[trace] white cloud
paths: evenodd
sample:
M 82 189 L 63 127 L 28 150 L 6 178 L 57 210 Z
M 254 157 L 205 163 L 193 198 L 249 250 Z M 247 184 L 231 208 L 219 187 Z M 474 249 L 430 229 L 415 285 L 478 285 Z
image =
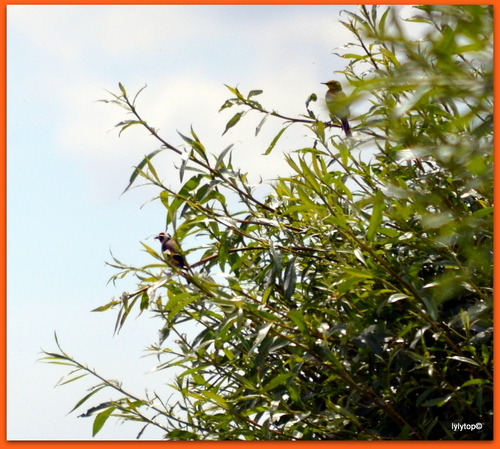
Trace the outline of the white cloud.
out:
M 116 176 L 123 179 L 125 170 L 139 162 L 143 155 L 158 147 L 144 130 L 128 129 L 119 140 L 116 133 L 106 133 L 115 123 L 126 118 L 125 111 L 93 101 L 107 96 L 102 87 L 117 92 L 117 82 L 122 81 L 131 94 L 147 83 L 149 87 L 141 94 L 138 104 L 143 116 L 174 144 L 182 142 L 175 131 L 187 132 L 192 124 L 212 152 L 219 152 L 234 140 L 244 139 L 247 150 L 235 150 L 236 160 L 246 172 L 256 171 L 265 178 L 276 176 L 284 165 L 279 149 L 263 163 L 259 156 L 278 130 L 271 119 L 265 126 L 260 140 L 252 137 L 260 117 L 246 118 L 222 139 L 221 135 L 226 122 L 236 110 L 217 114 L 218 108 L 231 93 L 224 88 L 223 83 L 239 83 L 243 92 L 256 88 L 264 88 L 262 100 L 269 108 L 291 116 L 304 113 L 304 102 L 312 92 L 322 93 L 323 89 L 319 82 L 333 70 L 342 68 L 343 61 L 337 60 L 329 54 L 336 44 L 341 45 L 347 37 L 344 27 L 334 21 L 339 7 L 331 7 L 331 16 L 321 11 L 304 15 L 304 8 L 283 6 L 277 7 L 252 7 L 134 6 L 62 6 L 14 7 L 8 15 L 51 63 L 42 69 L 37 84 L 49 99 L 47 104 L 59 110 L 61 115 L 55 130 L 59 135 L 60 151 L 73 156 L 91 170 L 99 192 L 101 182 L 108 183 Z M 270 12 L 269 17 L 261 20 L 246 20 L 253 12 L 260 19 L 259 11 Z

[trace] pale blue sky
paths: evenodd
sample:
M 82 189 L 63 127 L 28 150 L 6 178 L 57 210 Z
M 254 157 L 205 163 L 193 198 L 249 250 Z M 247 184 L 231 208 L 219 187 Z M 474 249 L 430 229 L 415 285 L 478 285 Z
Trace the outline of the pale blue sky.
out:
M 114 286 L 105 284 L 114 271 L 103 264 L 111 260 L 110 249 L 118 259 L 139 265 L 149 261 L 139 242 L 164 229 L 164 211 L 156 201 L 141 208 L 156 192 L 146 188 L 135 189 L 121 197 L 134 165 L 159 145 L 141 129 L 130 129 L 119 138 L 112 127 L 125 117 L 122 109 L 96 101 L 108 97 L 105 89 L 115 92 L 120 81 L 131 93 L 148 84 L 138 103 L 143 115 L 173 145 L 182 143 L 175 130 L 187 133 L 191 124 L 213 154 L 235 142 L 234 161 L 254 178 L 270 179 L 285 170 L 281 153 L 296 146 L 297 135 L 285 136 L 271 158 L 260 157 L 281 123 L 266 125 L 258 139 L 253 138 L 255 127 L 261 118 L 256 115 L 221 138 L 226 123 L 235 111 L 216 112 L 230 94 L 223 85 L 239 85 L 240 90 L 264 89 L 260 102 L 289 116 L 304 113 L 304 102 L 313 91 L 321 97 L 325 88 L 319 83 L 335 77 L 332 72 L 343 69 L 347 62 L 332 53 L 353 39 L 338 21 L 341 6 L 16 6 L 7 7 L 8 166 L 8 438 L 34 440 L 91 439 L 91 419 L 77 419 L 77 414 L 66 415 L 94 381 L 79 381 L 53 390 L 54 383 L 68 370 L 36 362 L 41 348 L 55 351 L 54 330 L 66 351 L 106 376 L 122 380 L 125 388 L 140 396 L 147 387 L 165 393 L 166 372 L 147 373 L 155 367 L 155 358 L 144 358 L 144 348 L 157 339 L 158 323 L 146 315 L 131 319 L 119 335 L 113 337 L 115 312 L 96 314 L 89 311 L 135 286 L 132 278 Z M 141 426 L 108 423 L 99 435 L 99 439 L 134 439 Z M 168 184 L 176 185 L 179 177 L 172 167 L 177 158 L 167 154 L 157 159 L 158 168 Z M 145 432 L 145 438 L 157 438 L 161 435 L 153 430 Z M 319 104 L 313 106 L 326 119 L 325 108 Z

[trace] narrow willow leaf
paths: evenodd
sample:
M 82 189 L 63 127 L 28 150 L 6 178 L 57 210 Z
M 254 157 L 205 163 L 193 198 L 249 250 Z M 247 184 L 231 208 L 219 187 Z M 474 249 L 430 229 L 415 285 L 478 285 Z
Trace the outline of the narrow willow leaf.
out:
M 209 390 L 204 390 L 206 391 L 202 391 L 202 394 L 209 399 L 215 402 L 225 409 L 229 409 L 230 408 L 228 404 L 224 398 L 220 395 L 216 394 Z
M 458 356 L 450 356 L 449 359 L 451 359 L 474 365 L 476 366 L 480 366 L 477 362 L 472 359 L 466 357 Z
M 146 159 L 146 160 L 148 167 L 149 170 L 156 182 L 159 184 L 161 183 L 160 179 L 153 164 L 151 163 L 150 159 Z
M 95 419 L 93 424 L 92 435 L 95 436 L 102 428 L 107 420 L 111 415 L 116 408 L 116 407 L 113 406 L 104 411 L 97 415 Z
M 193 151 L 192 148 L 190 150 L 183 153 L 181 159 L 181 165 L 179 169 L 179 174 L 180 182 L 183 182 L 185 170 L 186 170 L 188 162 L 191 160 Z
M 284 290 L 285 288 L 284 297 L 285 299 L 290 300 L 295 292 L 296 284 L 297 277 L 295 267 L 295 257 L 287 263 L 285 270 L 284 279 Z
M 316 124 L 315 129 L 318 136 L 321 142 L 325 142 L 325 126 L 324 122 L 320 121 L 319 120 Z
M 176 315 L 188 305 L 195 301 L 199 298 L 199 295 L 194 295 L 190 293 L 183 293 L 175 296 L 175 305 L 171 309 L 168 315 L 168 320 L 171 321 L 176 317 Z
M 451 393 L 450 395 L 443 397 L 436 398 L 428 400 L 421 404 L 422 407 L 432 407 L 436 406 L 440 407 L 447 403 L 452 397 Z
M 225 85 L 229 90 L 239 98 L 242 98 L 242 96 L 238 89 L 236 88 L 230 87 L 229 85 Z
M 385 198 L 381 191 L 378 191 L 373 199 L 372 213 L 367 233 L 367 240 L 373 241 L 375 235 L 379 227 L 382 222 L 383 216 L 383 212 L 385 208 Z
M 147 86 L 147 84 L 143 86 L 135 95 L 133 99 L 132 104 L 135 105 L 136 101 L 136 100 L 140 94 Z
M 139 174 L 143 173 L 143 167 L 147 164 L 149 164 L 152 158 L 164 150 L 160 148 L 152 152 L 146 156 L 144 158 L 136 167 L 129 180 L 129 183 L 123 192 L 122 195 L 129 189 Z
M 222 164 L 223 160 L 227 153 L 231 150 L 234 145 L 235 144 L 231 144 L 223 150 L 219 155 L 217 159 L 215 164 L 215 168 L 218 169 L 221 164 Z
M 143 121 L 137 120 L 130 120 L 122 122 L 121 122 L 116 125 L 116 127 L 121 127 L 121 128 L 118 135 L 121 136 L 121 135 L 125 130 L 131 126 L 138 125 L 146 125 L 147 123 Z
M 266 114 L 257 127 L 255 132 L 255 136 L 257 136 L 260 132 L 261 128 L 268 118 L 270 114 Z
M 124 97 L 128 96 L 127 95 L 126 91 L 123 85 L 119 82 L 119 88 L 121 91 Z
M 276 272 L 279 277 L 281 277 L 281 272 L 283 267 L 281 253 L 275 249 L 274 244 L 271 240 L 270 242 L 270 249 L 271 255 Z
M 354 247 L 353 253 L 358 260 L 364 265 L 366 266 L 367 265 L 366 260 L 360 248 L 356 247 L 355 249 Z
M 308 98 L 305 104 L 307 109 L 310 103 L 311 102 L 316 102 L 317 100 L 317 95 L 314 93 L 312 93 Z
M 269 146 L 265 152 L 264 155 L 269 155 L 276 145 L 278 141 L 285 131 L 286 131 L 287 127 L 283 127 L 274 138 Z
M 271 379 L 270 381 L 266 382 L 265 386 L 264 387 L 265 391 L 269 391 L 276 387 L 281 385 L 285 385 L 290 378 L 294 376 L 295 376 L 296 373 L 292 372 L 286 372 L 288 373 L 283 373 Z
M 270 329 L 273 323 L 265 323 L 259 330 L 256 338 L 251 348 L 248 353 L 249 358 L 258 347 L 266 336 Z
M 300 162 L 302 170 L 302 174 L 306 179 L 309 183 L 312 189 L 316 192 L 320 192 L 321 188 L 318 182 L 317 178 L 315 174 L 310 168 L 309 163 L 307 163 L 301 156 L 300 161 Z
M 226 125 L 225 131 L 224 131 L 222 135 L 223 135 L 231 128 L 235 126 L 244 114 L 245 113 L 240 112 L 238 113 L 237 113 L 230 119 Z
M 96 308 L 90 311 L 93 312 L 102 312 L 107 310 L 120 303 L 120 301 L 116 301 L 114 300 L 107 304 Z
M 253 96 L 255 96 L 259 95 L 263 93 L 263 90 L 253 90 L 249 92 L 248 97 L 249 98 Z
M 433 320 L 436 320 L 438 316 L 438 312 L 437 307 L 435 300 L 431 297 L 425 294 L 421 294 L 421 297 L 425 305 L 430 316 Z
M 60 386 L 68 384 L 81 378 L 85 377 L 90 373 L 85 373 L 81 375 L 80 376 L 74 377 L 63 382 L 58 382 L 57 386 Z
M 288 312 L 288 314 L 289 318 L 296 324 L 300 331 L 308 334 L 308 328 L 303 315 L 299 310 L 292 310 Z
M 373 274 L 369 271 L 364 271 L 351 268 L 346 268 L 348 269 L 345 269 L 346 274 L 348 274 L 353 277 L 358 278 L 365 279 L 369 279 L 373 278 Z
M 195 140 L 191 139 L 191 138 L 186 136 L 179 132 L 178 133 L 185 142 L 189 144 L 192 149 L 206 162 L 208 162 L 208 161 L 205 148 L 202 143 L 198 140 L 196 135 L 192 129 L 191 128 L 191 132 L 195 139 Z
M 405 294 L 401 293 L 395 293 L 397 294 L 392 294 L 387 301 L 388 304 L 394 303 L 399 301 L 405 299 L 409 298 L 409 296 Z
M 84 403 L 91 397 L 102 389 L 107 387 L 107 385 L 102 385 L 99 387 L 94 389 L 91 393 L 87 394 L 84 398 L 80 399 L 77 403 L 69 413 L 71 413 L 81 406 Z

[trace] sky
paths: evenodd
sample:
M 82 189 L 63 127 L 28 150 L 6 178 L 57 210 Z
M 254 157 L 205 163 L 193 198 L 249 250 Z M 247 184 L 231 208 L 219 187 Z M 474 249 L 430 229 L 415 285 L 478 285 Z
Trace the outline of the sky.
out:
M 256 113 L 221 137 L 227 122 L 237 110 L 217 112 L 231 94 L 224 85 L 237 86 L 243 92 L 262 88 L 261 103 L 290 117 L 305 113 L 304 103 L 312 92 L 323 98 L 325 87 L 319 83 L 338 77 L 333 72 L 344 69 L 348 61 L 333 54 L 354 39 L 339 22 L 341 9 L 357 12 L 355 6 L 60 6 L 11 5 L 7 7 L 7 402 L 7 439 L 12 440 L 91 440 L 92 418 L 77 418 L 86 408 L 67 414 L 97 381 L 86 379 L 55 388 L 58 379 L 69 369 L 38 362 L 41 350 L 56 351 L 54 331 L 65 351 L 104 376 L 122 381 L 124 388 L 142 397 L 145 390 L 168 394 L 169 375 L 164 371 L 154 373 L 156 358 L 146 356 L 145 348 L 157 340 L 160 323 L 146 313 L 129 320 L 118 335 L 113 335 L 116 312 L 92 313 L 93 309 L 136 287 L 133 277 L 111 285 L 107 280 L 116 272 L 104 263 L 112 261 L 111 254 L 121 260 L 138 266 L 150 262 L 139 242 L 155 245 L 148 237 L 164 230 L 165 212 L 159 201 L 148 202 L 158 192 L 148 187 L 133 189 L 122 195 L 133 169 L 146 155 L 160 146 L 140 127 L 130 128 L 119 137 L 114 125 L 127 118 L 123 109 L 98 101 L 118 92 L 119 81 L 131 94 L 148 85 L 138 98 L 139 111 L 173 146 L 183 144 L 176 131 L 188 134 L 191 125 L 211 153 L 216 154 L 234 142 L 233 161 L 256 181 L 286 174 L 283 152 L 295 148 L 303 133 L 284 135 L 270 157 L 261 156 L 282 123 L 268 121 L 257 138 L 253 135 L 261 118 Z M 133 440 L 142 426 L 110 420 L 98 435 L 97 440 Z M 164 152 L 154 162 L 166 184 L 178 187 L 177 156 Z M 161 439 L 161 433 L 148 428 L 142 439 Z M 326 120 L 326 109 L 320 101 L 311 107 Z

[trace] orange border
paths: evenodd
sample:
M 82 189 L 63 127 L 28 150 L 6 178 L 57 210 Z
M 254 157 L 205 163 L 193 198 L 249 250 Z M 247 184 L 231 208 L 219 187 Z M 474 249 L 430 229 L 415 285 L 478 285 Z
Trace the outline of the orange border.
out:
M 6 410 L 7 406 L 6 401 L 6 125 L 6 41 L 6 8 L 4 7 L 0 16 L 0 28 L 4 31 L 1 34 L 3 54 L 0 60 L 2 70 L 0 70 L 0 103 L 4 107 L 0 108 L 2 116 L 0 122 L 5 125 L 0 127 L 0 138 L 5 143 L 1 147 L 0 152 L 1 156 L 0 163 L 0 211 L 3 215 L 0 221 L 0 239 L 1 243 L 0 250 L 0 290 L 2 297 L 4 306 L 0 309 L 0 345 L 2 368 L 0 371 L 0 385 L 3 385 L 0 396 L 2 401 L 3 413 L 4 418 L 0 420 L 0 428 L 3 442 L 5 442 L 6 436 Z
M 52 442 L 46 441 L 38 442 L 6 441 L 6 349 L 6 305 L 0 311 L 0 325 L 2 329 L 0 336 L 0 348 L 4 369 L 0 370 L 0 383 L 4 385 L 1 396 L 4 413 L 0 420 L 0 429 L 1 433 L 0 446 L 12 449 L 29 449 L 37 447 L 60 447 L 66 445 L 81 447 L 88 446 L 101 449 L 123 449 L 124 445 L 134 444 L 134 442 L 57 441 Z M 392 449 L 397 445 L 418 445 L 423 444 L 441 449 L 450 447 L 458 442 L 453 441 L 433 442 L 372 442 L 350 441 L 314 442 L 231 442 L 169 442 L 177 446 L 190 447 L 214 447 L 219 444 L 228 447 L 237 446 L 241 447 L 251 445 L 264 449 L 273 446 L 282 448 L 288 444 L 292 444 L 296 447 L 305 448 L 319 445 L 338 448 L 351 448 L 371 444 L 376 445 L 377 449 L 387 447 Z M 4 116 L 1 123 L 6 124 L 6 19 L 6 4 L 141 4 L 141 2 L 129 0 L 119 1 L 114 0 L 102 1 L 95 0 L 42 2 L 38 1 L 13 1 L 9 2 L 1 0 L 3 8 L 0 18 L 0 26 L 3 31 L 0 35 L 4 57 L 0 58 L 2 65 L 0 72 L 0 81 L 3 87 L 0 91 L 0 103 L 4 105 L 1 111 Z M 6 143 L 0 149 L 1 158 L 0 163 L 0 210 L 4 213 L 3 218 L 0 222 L 0 230 L 2 246 L 0 261 L 0 282 L 3 299 L 6 303 L 6 160 Z M 306 0 L 275 1 L 263 0 L 257 0 L 252 2 L 220 0 L 215 2 L 210 0 L 186 1 L 153 1 L 144 2 L 150 4 L 308 4 Z M 482 1 L 434 1 L 422 2 L 428 4 L 492 4 L 496 6 L 500 0 Z M 495 280 L 500 274 L 500 268 L 497 262 L 497 256 L 500 252 L 500 238 L 494 238 L 495 266 Z M 474 448 L 478 445 L 487 445 L 493 447 L 494 442 L 460 441 L 458 444 L 463 448 Z M 334 2 L 324 0 L 315 0 L 313 4 L 360 4 L 354 1 Z M 157 442 L 142 441 L 135 444 L 151 447 L 169 443 L 161 441 Z M 500 172 L 499 164 L 500 157 L 495 150 L 495 180 Z M 500 232 L 499 213 L 495 213 L 495 233 Z M 6 142 L 6 126 L 1 126 L 0 131 L 0 137 Z M 383 4 L 404 4 L 401 0 L 384 1 Z M 499 43 L 498 33 L 494 32 L 495 50 Z M 494 197 L 496 203 L 499 198 L 500 193 L 495 188 Z M 498 391 L 495 389 L 495 410 L 498 403 Z M 495 432 L 498 427 L 498 418 L 494 418 Z M 495 57 L 495 76 L 499 68 Z M 500 112 L 495 101 L 495 113 Z M 498 355 L 497 344 L 495 344 L 495 355 Z M 376 2 L 368 2 L 365 4 L 376 4 Z M 495 381 L 498 376 L 495 369 Z M 26 427 L 31 424 L 26 421 Z M 498 316 L 495 309 L 494 316 Z M 496 82 L 499 76 L 494 77 Z M 497 15 L 495 10 L 495 19 Z

